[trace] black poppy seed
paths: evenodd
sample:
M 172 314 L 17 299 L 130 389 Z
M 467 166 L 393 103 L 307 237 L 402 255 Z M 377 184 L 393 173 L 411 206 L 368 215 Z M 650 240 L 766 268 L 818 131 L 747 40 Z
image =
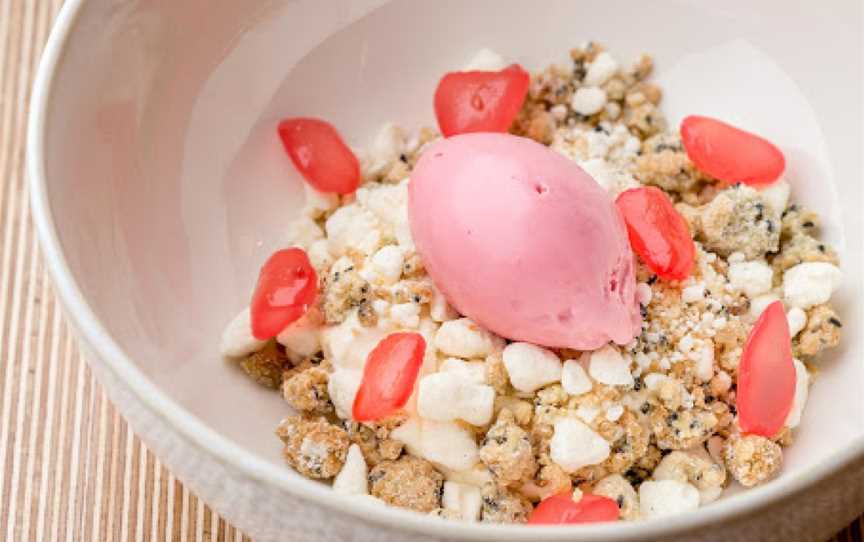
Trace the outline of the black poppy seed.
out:
M 843 328 L 843 324 L 837 319 L 838 318 L 833 317 L 829 318 L 829 323 L 839 328 Z
M 817 247 L 820 252 L 824 253 L 826 252 L 826 248 L 824 244 L 819 244 L 818 247 Z
M 498 510 L 499 506 L 499 504 L 493 499 L 489 497 L 484 497 L 483 500 L 484 506 L 492 510 Z
M 400 161 L 407 163 L 408 160 L 406 155 L 403 152 L 399 157 Z
M 648 414 L 652 408 L 650 404 L 646 402 L 641 405 L 640 410 L 643 414 Z
M 622 508 L 624 504 L 624 499 L 623 495 L 620 495 L 616 498 L 616 502 L 619 508 Z
M 815 227 L 815 224 L 811 221 L 807 221 L 803 223 L 802 222 L 802 227 L 807 228 L 811 228 Z

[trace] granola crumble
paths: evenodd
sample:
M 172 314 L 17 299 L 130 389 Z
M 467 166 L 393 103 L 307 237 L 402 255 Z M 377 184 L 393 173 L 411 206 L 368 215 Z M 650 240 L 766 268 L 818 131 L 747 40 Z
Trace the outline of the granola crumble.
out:
M 651 57 L 643 54 L 631 66 L 621 66 L 603 46 L 594 42 L 572 49 L 568 65 L 552 65 L 532 75 L 527 97 L 510 132 L 536 140 L 578 163 L 614 196 L 628 189 L 648 185 L 663 189 L 687 223 L 696 248 L 695 267 L 690 278 L 676 283 L 660 279 L 641 263 L 636 264 L 643 318 L 642 331 L 629 345 L 607 347 L 624 365 L 620 380 L 590 370 L 594 352 L 541 349 L 587 379 L 581 383 L 545 377 L 529 384 L 504 358 L 508 343 L 453 310 L 430 279 L 413 244 L 407 222 L 407 178 L 425 148 L 441 136 L 426 126 L 413 134 L 392 124 L 385 126 L 369 152 L 360 156 L 363 183 L 355 196 L 315 197 L 291 230 L 295 244 L 306 249 L 319 275 L 321 293 L 314 309 L 321 326 L 265 343 L 243 335 L 244 315 L 231 324 L 223 351 L 242 357 L 241 368 L 257 383 L 280 391 L 290 407 L 301 414 L 287 417 L 277 429 L 287 463 L 304 476 L 328 481 L 341 471 L 352 443 L 368 466 L 369 493 L 385 503 L 450 519 L 465 519 L 442 501 L 445 481 L 478 488 L 482 498 L 480 517 L 483 522 L 524 523 L 540 499 L 566 491 L 589 492 L 615 500 L 625 520 L 639 519 L 653 504 L 640 505 L 640 485 L 681 484 L 703 504 L 716 500 L 732 479 L 749 488 L 773 478 L 781 469 L 783 448 L 793 443 L 795 420 L 773 438 L 740 434 L 736 417 L 738 367 L 745 342 L 759 314 L 773 300 L 787 303 L 796 367 L 814 380 L 808 369 L 827 350 L 840 343 L 843 321 L 827 299 L 792 304 L 783 291 L 789 270 L 806 263 L 839 264 L 835 250 L 818 239 L 820 217 L 789 200 L 789 186 L 781 178 L 773 194 L 744 185 L 726 185 L 697 170 L 662 113 L 662 90 L 648 80 L 654 66 Z M 461 371 L 458 378 L 494 391 L 493 416 L 469 424 L 460 419 L 427 421 L 418 414 L 417 390 L 400 415 L 381 423 L 357 423 L 349 412 L 367 354 L 388 333 L 402 330 L 421 332 L 428 345 L 420 376 L 442 371 Z M 555 450 L 592 450 L 566 466 Z

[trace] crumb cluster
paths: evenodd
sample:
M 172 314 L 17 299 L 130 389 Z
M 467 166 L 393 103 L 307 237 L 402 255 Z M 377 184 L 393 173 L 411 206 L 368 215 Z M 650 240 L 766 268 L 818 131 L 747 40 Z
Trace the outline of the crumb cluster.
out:
M 824 351 L 839 344 L 843 323 L 829 302 L 837 280 L 838 255 L 818 238 L 819 216 L 790 201 L 790 186 L 782 180 L 764 191 L 741 185 L 725 186 L 696 170 L 660 109 L 662 90 L 648 80 L 654 63 L 646 54 L 624 67 L 599 44 L 572 49 L 567 65 L 554 65 L 532 75 L 528 98 L 511 131 L 535 140 L 576 161 L 613 195 L 645 184 L 663 189 L 686 220 L 696 245 L 696 270 L 685 282 L 665 282 L 639 263 L 637 277 L 643 316 L 642 333 L 629 345 L 586 352 L 509 343 L 453 311 L 428 277 L 411 239 L 406 210 L 408 176 L 426 146 L 441 137 L 429 127 L 412 134 L 387 124 L 361 160 L 363 183 L 355 195 L 337 197 L 309 191 L 308 205 L 290 231 L 290 243 L 306 250 L 320 277 L 319 306 L 273 341 L 261 343 L 237 333 L 239 318 L 226 333 L 226 352 L 243 355 L 239 365 L 260 385 L 279 390 L 294 412 L 277 427 L 288 464 L 306 477 L 323 480 L 360 478 L 359 491 L 388 504 L 447 518 L 505 523 L 523 523 L 540 499 L 563 491 L 590 492 L 614 499 L 627 520 L 690 509 L 712 502 L 733 481 L 749 488 L 772 478 L 782 469 L 783 447 L 791 445 L 810 379 Z M 799 378 L 805 378 L 785 428 L 773 438 L 740 434 L 736 420 L 737 367 L 748 333 L 763 309 L 777 299 L 786 303 Z M 429 345 L 415 392 L 400 415 L 375 424 L 351 421 L 350 412 L 367 354 L 387 334 L 401 329 L 421 333 Z M 423 401 L 417 389 L 467 398 L 448 402 Z M 359 449 L 362 461 L 347 461 L 349 446 Z M 541 360 L 554 360 L 551 371 L 540 372 Z

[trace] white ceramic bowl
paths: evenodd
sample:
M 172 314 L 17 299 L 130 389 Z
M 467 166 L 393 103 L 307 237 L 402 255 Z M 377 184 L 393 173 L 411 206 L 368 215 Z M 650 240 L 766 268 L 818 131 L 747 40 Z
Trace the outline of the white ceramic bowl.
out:
M 820 540 L 864 510 L 864 366 L 862 362 L 861 129 L 861 6 L 857 0 L 831 2 L 831 11 L 812 1 L 792 8 L 781 0 L 659 1 L 592 0 L 547 2 L 413 2 L 285 0 L 68 1 L 48 44 L 35 89 L 29 137 L 30 187 L 35 220 L 56 287 L 90 351 L 93 369 L 133 428 L 183 481 L 226 517 L 259 540 L 635 540 Z M 461 525 L 351 500 L 294 474 L 282 461 L 272 428 L 287 409 L 277 394 L 263 393 L 216 353 L 221 326 L 247 301 L 258 265 L 282 241 L 287 222 L 302 203 L 301 183 L 273 137 L 275 121 L 286 115 L 318 115 L 333 121 L 354 145 L 367 144 L 378 125 L 392 119 L 411 127 L 431 122 L 431 92 L 441 73 L 461 66 L 476 49 L 487 46 L 533 69 L 565 56 L 569 47 L 588 39 L 600 40 L 624 58 L 645 51 L 655 54 L 667 112 L 674 121 L 691 112 L 719 115 L 765 134 L 784 148 L 796 197 L 824 214 L 827 238 L 841 249 L 847 279 L 839 303 L 846 324 L 844 345 L 826 362 L 781 477 L 765 486 L 727 498 L 691 514 L 666 520 L 567 528 Z

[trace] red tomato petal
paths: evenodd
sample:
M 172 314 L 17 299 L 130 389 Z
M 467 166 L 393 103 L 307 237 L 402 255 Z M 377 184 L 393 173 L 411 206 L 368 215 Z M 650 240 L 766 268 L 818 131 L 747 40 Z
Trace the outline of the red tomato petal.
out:
M 715 119 L 699 116 L 688 116 L 682 121 L 680 129 L 682 142 L 689 158 L 699 170 L 721 181 L 728 183 L 743 183 L 755 186 L 766 186 L 776 181 L 785 170 L 785 159 L 783 154 L 775 145 L 760 137 Z
M 387 418 L 405 405 L 412 392 L 423 361 L 426 343 L 419 333 L 394 333 L 383 339 L 372 351 L 367 358 L 361 383 L 353 403 L 352 416 L 356 421 L 377 421 Z
M 544 499 L 533 511 L 527 523 L 536 525 L 543 524 L 570 524 L 617 521 L 620 515 L 619 507 L 615 501 L 606 497 L 585 493 L 578 502 L 574 502 L 571 493 L 562 493 Z
M 276 336 L 288 325 L 302 317 L 315 301 L 318 292 L 317 275 L 305 252 L 297 247 L 274 252 L 261 269 L 250 307 L 252 332 L 257 339 L 266 340 Z
M 781 302 L 777 301 L 765 309 L 751 331 L 743 351 L 738 370 L 737 397 L 738 423 L 743 433 L 772 437 L 781 429 L 792 407 L 795 393 L 796 379 L 788 321 Z
M 623 192 L 616 200 L 616 204 L 624 219 L 632 248 L 653 272 L 668 280 L 684 280 L 689 276 L 694 266 L 695 248 L 686 221 L 674 207 L 668 197 L 656 187 L 641 187 Z
M 503 70 L 495 72 L 485 71 L 449 72 L 440 80 L 434 96 L 434 108 L 441 132 L 446 137 L 457 134 L 473 132 L 506 132 L 519 112 L 526 97 L 530 79 L 529 75 L 519 64 L 514 64 Z
M 312 118 L 292 118 L 283 120 L 279 125 L 278 131 L 284 147 L 295 166 L 310 185 L 322 192 L 345 194 L 354 192 L 360 184 L 360 174 L 359 161 L 332 125 L 323 120 Z

